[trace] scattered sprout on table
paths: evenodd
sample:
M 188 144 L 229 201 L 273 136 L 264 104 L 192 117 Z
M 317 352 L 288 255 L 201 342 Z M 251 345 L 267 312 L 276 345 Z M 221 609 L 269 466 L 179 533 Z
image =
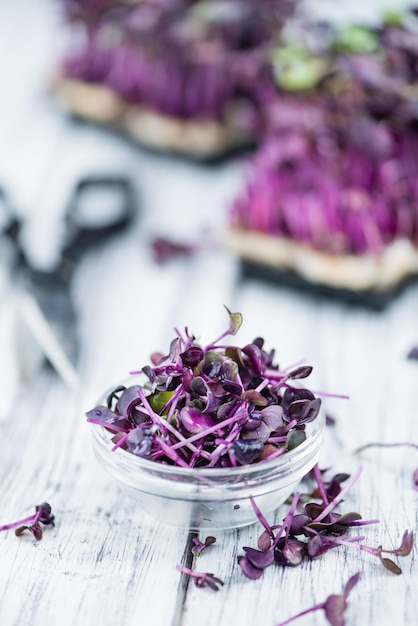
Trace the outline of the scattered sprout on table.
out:
M 333 626 L 344 626 L 346 622 L 344 614 L 347 607 L 347 598 L 352 589 L 358 582 L 360 577 L 360 573 L 356 573 L 348 580 L 343 589 L 342 594 L 333 594 L 327 597 L 325 602 L 315 605 L 282 622 L 275 626 L 285 626 L 290 623 L 303 616 L 318 610 L 323 610 L 327 621 Z
M 34 514 L 18 521 L 0 526 L 0 531 L 7 530 L 14 528 L 15 530 L 15 535 L 19 537 L 26 531 L 31 532 L 36 540 L 42 540 L 43 532 L 41 525 L 50 525 L 54 526 L 54 516 L 52 513 L 51 507 L 47 502 L 43 502 L 42 504 L 36 505 Z
M 256 516 L 264 529 L 258 540 L 258 549 L 247 547 L 243 548 L 245 554 L 238 557 L 238 562 L 244 575 L 253 580 L 261 577 L 265 569 L 274 564 L 284 567 L 295 567 L 307 560 L 317 559 L 325 554 L 331 549 L 343 546 L 363 551 L 377 557 L 385 568 L 395 574 L 401 574 L 401 569 L 397 564 L 385 555 L 406 556 L 412 551 L 414 540 L 412 531 L 405 531 L 398 549 L 386 549 L 381 546 L 374 548 L 363 543 L 364 536 L 348 536 L 349 529 L 378 523 L 378 520 L 363 520 L 360 514 L 352 511 L 337 513 L 335 509 L 358 479 L 361 473 L 361 468 L 351 477 L 346 474 L 336 474 L 329 482 L 324 482 L 318 466 L 316 465 L 313 472 L 318 485 L 310 496 L 321 502 L 312 500 L 302 505 L 301 493 L 295 492 L 289 510 L 281 525 L 271 526 L 257 505 L 255 499 L 251 496 L 251 502 Z M 342 487 L 340 483 L 347 482 L 346 486 Z
M 224 582 L 212 574 L 213 573 L 199 572 L 197 571 L 182 565 L 177 565 L 177 569 L 181 572 L 193 578 L 197 587 L 205 587 L 207 586 L 216 591 L 218 591 L 220 586 L 224 586 Z
M 204 549 L 205 549 L 216 542 L 216 538 L 213 536 L 207 536 L 204 542 L 200 541 L 198 537 L 193 537 L 192 541 L 193 545 L 191 549 L 192 554 L 196 557 L 200 555 Z

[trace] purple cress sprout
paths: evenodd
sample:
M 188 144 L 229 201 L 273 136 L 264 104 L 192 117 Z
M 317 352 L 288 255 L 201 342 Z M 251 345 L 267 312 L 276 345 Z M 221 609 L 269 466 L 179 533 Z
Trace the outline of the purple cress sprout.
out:
M 272 56 L 276 83 L 263 91 L 265 133 L 253 161 L 246 189 L 237 199 L 231 210 L 231 225 L 238 237 L 234 246 L 246 258 L 263 261 L 263 255 L 246 248 L 245 235 L 241 246 L 240 233 L 259 236 L 246 243 L 261 246 L 268 236 L 275 240 L 278 257 L 277 264 L 286 266 L 285 255 L 291 269 L 299 270 L 303 261 L 302 251 L 315 251 L 334 258 L 361 256 L 380 258 L 390 250 L 406 249 L 416 259 L 418 244 L 418 196 L 416 155 L 418 150 L 418 110 L 414 94 L 417 84 L 418 52 L 416 31 L 408 28 L 405 24 L 381 24 L 375 29 L 352 26 L 342 29 L 329 25 L 309 23 L 298 38 L 286 45 L 278 45 Z M 405 274 L 416 275 L 416 261 L 412 261 Z M 289 257 L 299 251 L 294 263 Z M 284 252 L 280 258 L 280 241 Z
M 325 602 L 315 605 L 282 622 L 275 626 L 285 626 L 303 616 L 319 610 L 323 610 L 327 620 L 331 626 L 343 626 L 346 624 L 344 614 L 347 607 L 347 598 L 352 589 L 358 582 L 360 577 L 360 573 L 357 573 L 351 577 L 344 586 L 342 594 L 333 594 L 327 597 Z
M 0 531 L 8 530 L 14 528 L 15 530 L 15 535 L 19 537 L 26 531 L 31 532 L 36 540 L 41 540 L 43 535 L 41 524 L 44 525 L 50 525 L 54 526 L 54 515 L 52 514 L 51 507 L 46 501 L 40 505 L 36 506 L 34 514 L 18 521 L 0 526 Z
M 181 572 L 193 578 L 197 587 L 209 587 L 215 591 L 218 591 L 220 586 L 223 586 L 224 582 L 215 576 L 211 573 L 205 573 L 197 571 L 182 565 L 176 565 L 177 569 Z
M 192 539 L 193 545 L 191 549 L 193 556 L 200 556 L 200 555 L 204 549 L 205 549 L 216 542 L 216 538 L 213 536 L 207 536 L 204 542 L 200 541 L 198 537 L 195 537 Z

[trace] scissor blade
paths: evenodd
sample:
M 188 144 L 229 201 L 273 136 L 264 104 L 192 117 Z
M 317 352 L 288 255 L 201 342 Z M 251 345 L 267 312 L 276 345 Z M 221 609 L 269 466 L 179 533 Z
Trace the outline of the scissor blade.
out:
M 69 388 L 74 389 L 78 386 L 79 378 L 76 367 L 78 352 L 78 345 L 75 315 L 67 288 L 63 285 L 45 285 L 34 283 L 21 291 L 18 300 L 18 310 L 23 320 L 47 359 L 63 381 Z

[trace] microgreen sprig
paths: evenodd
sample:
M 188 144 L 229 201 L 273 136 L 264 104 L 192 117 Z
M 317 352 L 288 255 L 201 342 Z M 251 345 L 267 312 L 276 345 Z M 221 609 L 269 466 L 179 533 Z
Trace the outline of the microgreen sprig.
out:
M 179 564 L 175 567 L 181 572 L 193 578 L 197 587 L 209 587 L 215 591 L 218 591 L 220 586 L 224 586 L 224 582 L 213 574 L 205 572 L 200 572 Z
M 23 519 L 0 526 L 0 532 L 14 528 L 15 530 L 15 535 L 19 537 L 26 531 L 31 532 L 36 540 L 41 540 L 43 535 L 41 524 L 44 525 L 50 525 L 54 526 L 54 516 L 52 513 L 51 507 L 46 501 L 40 505 L 36 505 L 34 514 Z
M 326 601 L 306 609 L 275 626 L 285 626 L 290 623 L 303 616 L 319 610 L 323 610 L 327 621 L 333 626 L 344 626 L 345 622 L 344 614 L 347 607 L 347 597 L 358 582 L 360 577 L 360 573 L 356 573 L 346 583 L 341 594 L 333 594 L 327 597 Z

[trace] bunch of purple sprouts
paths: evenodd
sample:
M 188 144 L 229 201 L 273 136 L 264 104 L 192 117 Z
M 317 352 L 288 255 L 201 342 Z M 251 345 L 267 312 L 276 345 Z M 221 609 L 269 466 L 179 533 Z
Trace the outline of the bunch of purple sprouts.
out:
M 406 239 L 418 246 L 418 110 L 414 94 L 418 93 L 418 24 L 411 27 L 406 23 L 386 23 L 377 29 L 354 28 L 338 35 L 330 28 L 327 34 L 319 26 L 310 33 L 321 45 L 301 48 L 293 43 L 276 50 L 277 85 L 264 91 L 264 101 L 266 132 L 264 141 L 253 163 L 251 176 L 246 191 L 233 205 L 231 220 L 235 228 L 286 238 L 324 252 L 336 254 L 381 254 L 389 244 L 399 239 Z
M 109 87 L 125 101 L 145 106 L 162 114 L 178 118 L 221 118 L 231 100 L 241 99 L 253 105 L 255 79 L 263 76 L 268 58 L 268 51 L 285 18 L 292 12 L 294 2 L 287 0 L 264 0 L 256 5 L 248 0 L 230 0 L 202 2 L 179 0 L 170 3 L 145 1 L 129 4 L 105 1 L 84 3 L 65 0 L 63 4 L 68 20 L 78 22 L 84 29 L 84 43 L 68 55 L 63 64 L 63 76 Z M 249 109 L 249 123 L 253 124 L 253 115 Z
M 306 438 L 306 425 L 316 419 L 320 410 L 321 400 L 308 389 L 298 385 L 297 381 L 306 378 L 313 368 L 304 364 L 282 370 L 274 363 L 275 351 L 265 351 L 263 339 L 259 338 L 241 348 L 223 343 L 225 336 L 236 334 L 242 323 L 242 315 L 228 311 L 230 323 L 228 329 L 217 339 L 204 347 L 200 346 L 186 328 L 183 336 L 178 330 L 167 357 L 159 353 L 152 355 L 152 366 L 147 365 L 140 370 L 146 382 L 142 385 L 119 386 L 109 394 L 106 406 L 98 406 L 87 413 L 87 421 L 104 427 L 113 434 L 114 450 L 121 447 L 133 454 L 151 460 L 186 468 L 225 468 L 271 460 L 302 444 Z

